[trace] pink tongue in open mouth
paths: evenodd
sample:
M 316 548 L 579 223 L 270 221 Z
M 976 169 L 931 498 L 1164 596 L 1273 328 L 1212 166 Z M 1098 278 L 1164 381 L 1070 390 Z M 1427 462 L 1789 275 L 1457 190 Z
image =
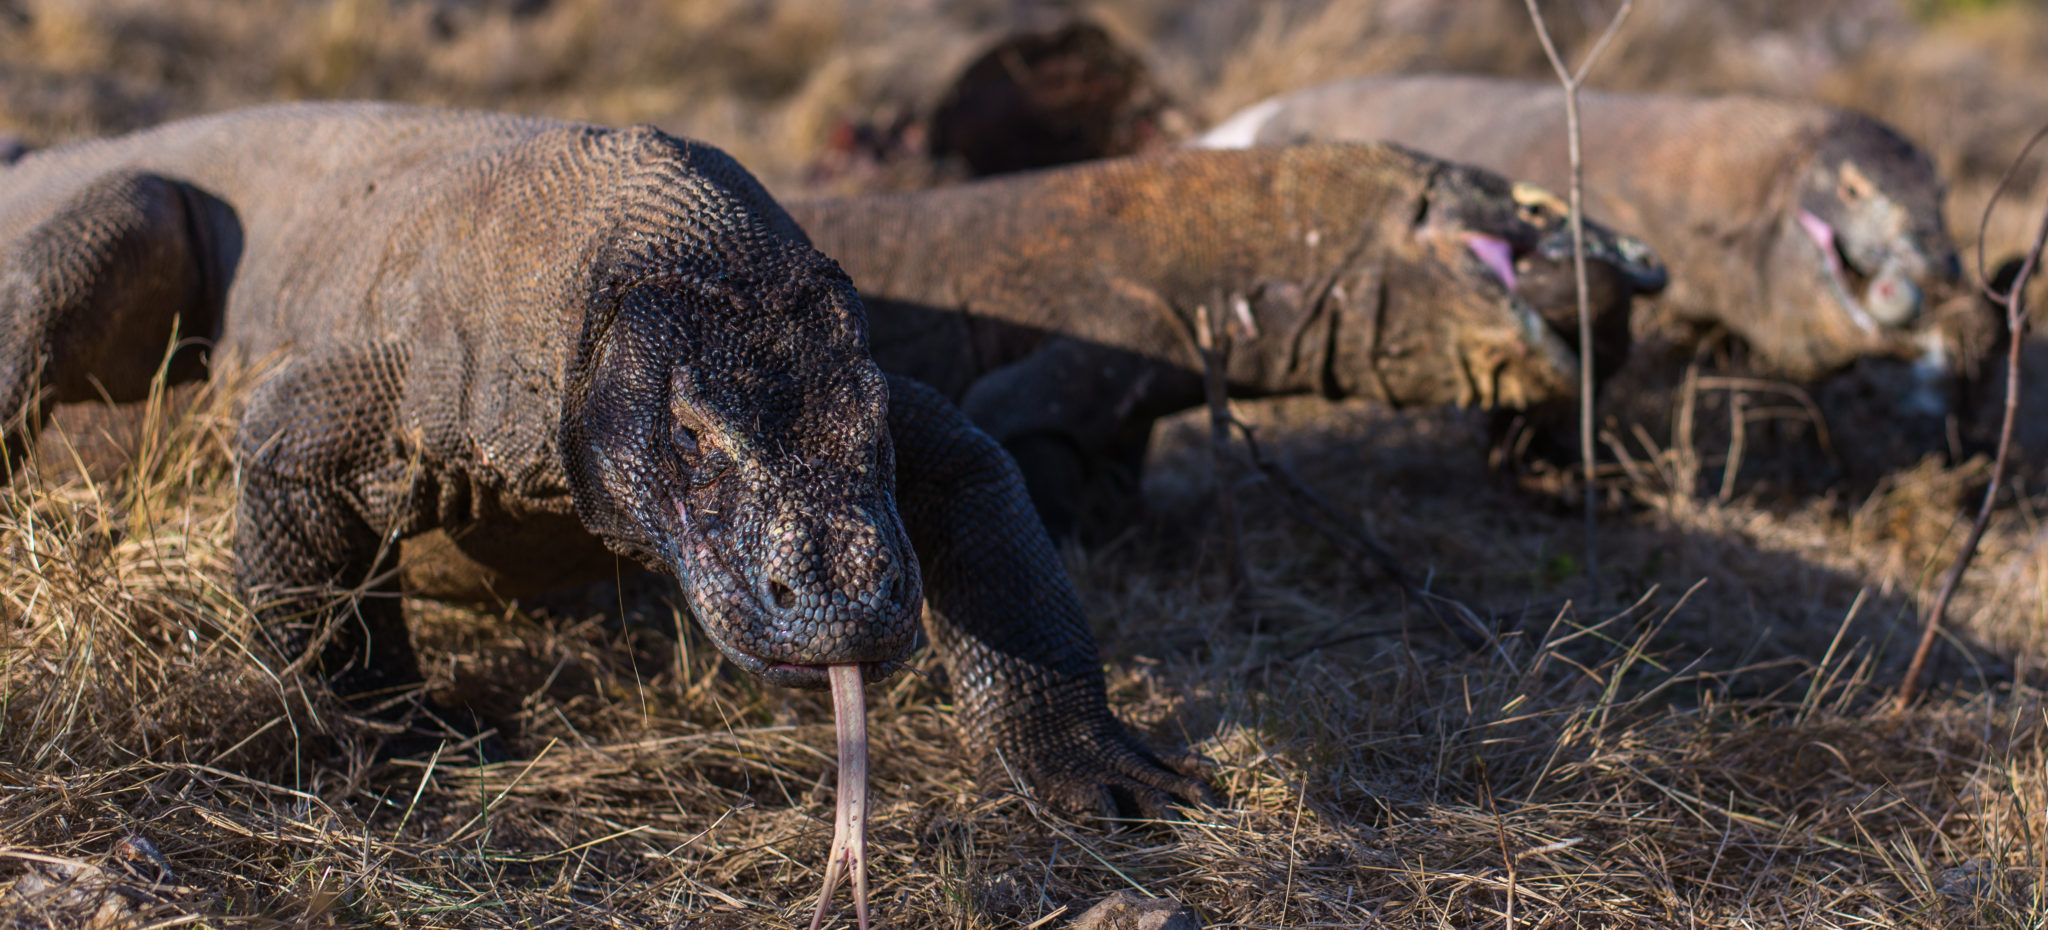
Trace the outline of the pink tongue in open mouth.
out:
M 1830 223 L 1802 208 L 1796 217 L 1804 231 L 1820 248 L 1828 274 L 1828 282 L 1834 292 L 1838 302 L 1853 322 L 1863 331 L 1874 333 L 1878 328 L 1874 319 L 1849 290 L 1844 275 L 1844 268 L 1836 243 L 1836 234 Z
M 810 930 L 820 930 L 826 918 L 832 896 L 847 871 L 852 873 L 854 902 L 860 930 L 869 929 L 868 889 L 865 852 L 865 831 L 868 815 L 868 742 L 864 708 L 863 675 L 859 664 L 837 664 L 827 667 L 833 702 L 839 761 L 834 836 L 828 858 L 823 886 Z
M 1478 233 L 1467 232 L 1462 239 L 1467 248 L 1475 254 L 1504 284 L 1510 292 L 1517 288 L 1517 277 L 1513 267 L 1512 249 L 1509 243 L 1499 238 Z
M 1797 218 L 1803 229 L 1822 249 L 1828 256 L 1830 261 L 1834 261 L 1835 247 L 1835 235 L 1831 225 L 1811 212 L 1801 209 Z

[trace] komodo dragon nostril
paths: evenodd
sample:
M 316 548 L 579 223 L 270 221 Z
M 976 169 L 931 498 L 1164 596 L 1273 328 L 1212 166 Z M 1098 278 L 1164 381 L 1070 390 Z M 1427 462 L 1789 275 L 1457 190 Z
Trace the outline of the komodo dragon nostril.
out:
M 794 591 L 785 583 L 779 579 L 770 579 L 769 584 L 770 594 L 773 602 L 778 609 L 788 610 L 797 604 L 797 597 Z

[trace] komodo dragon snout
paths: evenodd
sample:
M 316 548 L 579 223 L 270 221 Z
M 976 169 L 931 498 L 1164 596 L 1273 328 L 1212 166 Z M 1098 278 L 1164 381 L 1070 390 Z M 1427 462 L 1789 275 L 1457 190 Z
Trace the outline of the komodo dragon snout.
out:
M 620 299 L 616 322 L 592 345 L 592 376 L 576 424 L 581 459 L 571 467 L 584 513 L 610 513 L 632 524 L 615 533 L 640 560 L 683 577 L 691 610 L 722 652 L 743 669 L 775 685 L 824 689 L 829 665 L 860 663 L 870 680 L 886 676 L 913 646 L 920 621 L 921 590 L 917 562 L 894 505 L 895 463 L 887 422 L 890 394 L 880 371 L 868 357 L 859 301 L 842 272 L 827 264 L 791 283 L 657 279 L 629 288 Z

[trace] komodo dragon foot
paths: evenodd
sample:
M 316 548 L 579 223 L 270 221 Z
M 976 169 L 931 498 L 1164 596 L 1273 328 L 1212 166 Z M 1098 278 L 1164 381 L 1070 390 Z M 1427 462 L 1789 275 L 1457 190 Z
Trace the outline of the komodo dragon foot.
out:
M 967 743 L 976 750 L 985 787 L 1020 784 L 1063 809 L 1083 815 L 1169 817 L 1175 802 L 1212 802 L 1209 786 L 1170 768 L 1128 733 L 1108 709 L 1104 677 L 1088 620 L 1029 498 L 1016 463 L 938 392 L 916 381 L 891 376 L 890 429 L 898 460 L 898 502 L 907 533 L 919 555 L 927 600 L 926 626 L 949 667 Z

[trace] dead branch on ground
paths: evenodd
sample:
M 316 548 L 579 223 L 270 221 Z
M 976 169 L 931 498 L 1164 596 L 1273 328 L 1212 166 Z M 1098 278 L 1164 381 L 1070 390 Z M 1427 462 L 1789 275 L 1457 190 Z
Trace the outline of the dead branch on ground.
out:
M 1254 429 L 1233 416 L 1225 409 L 1225 423 L 1238 429 L 1251 465 L 1274 487 L 1291 514 L 1338 547 L 1361 556 L 1377 574 L 1398 587 L 1406 597 L 1423 607 L 1444 630 L 1472 651 L 1482 648 L 1493 638 L 1494 630 L 1474 610 L 1457 600 L 1432 591 L 1414 582 L 1393 552 L 1362 525 L 1285 466 L 1265 456 L 1257 441 Z
M 2006 310 L 2008 349 L 2004 407 L 1999 438 L 1988 484 L 1969 533 L 1924 622 L 1923 631 L 1891 708 L 1896 712 L 1906 710 L 1917 697 L 1924 668 L 1945 622 L 1948 607 L 1982 540 L 2005 475 L 2020 404 L 2021 354 L 2026 323 L 2024 292 L 2048 241 L 2048 206 L 2044 206 L 2040 225 L 2015 278 L 2004 295 L 1994 292 L 1984 273 L 1984 240 L 1990 217 L 2017 171 L 2040 140 L 2048 135 L 2048 126 L 2044 126 L 2034 134 L 2002 175 L 1980 218 L 1976 256 L 1979 281 L 1985 297 Z

